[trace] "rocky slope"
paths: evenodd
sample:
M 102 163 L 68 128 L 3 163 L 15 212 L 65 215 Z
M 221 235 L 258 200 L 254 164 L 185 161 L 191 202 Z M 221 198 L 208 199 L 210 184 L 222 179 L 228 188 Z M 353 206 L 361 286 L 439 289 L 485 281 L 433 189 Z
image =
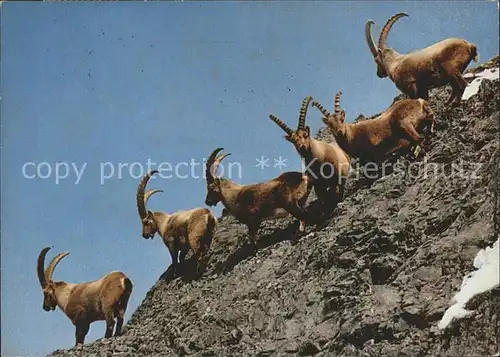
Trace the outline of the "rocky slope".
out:
M 420 160 L 392 159 L 384 177 L 370 180 L 353 178 L 349 183 L 348 196 L 322 226 L 309 226 L 306 233 L 295 246 L 289 242 L 294 225 L 290 218 L 268 223 L 260 231 L 259 252 L 252 257 L 247 243 L 246 228 L 229 216 L 221 218 L 207 270 L 200 280 L 179 279 L 172 280 L 168 271 L 152 288 L 128 323 L 123 336 L 94 342 L 77 349 L 55 351 L 52 356 L 308 356 L 415 356 L 420 355 L 441 356 L 492 355 L 498 352 L 500 288 L 475 297 L 467 307 L 476 310 L 472 316 L 459 321 L 443 332 L 435 327 L 450 304 L 450 300 L 459 289 L 463 276 L 473 269 L 472 264 L 477 251 L 496 241 L 494 212 L 499 208 L 495 193 L 499 191 L 499 116 L 498 112 L 499 82 L 484 80 L 478 93 L 460 107 L 452 109 L 444 107 L 449 88 L 432 91 L 431 104 L 437 116 L 437 130 L 426 146 L 426 157 Z

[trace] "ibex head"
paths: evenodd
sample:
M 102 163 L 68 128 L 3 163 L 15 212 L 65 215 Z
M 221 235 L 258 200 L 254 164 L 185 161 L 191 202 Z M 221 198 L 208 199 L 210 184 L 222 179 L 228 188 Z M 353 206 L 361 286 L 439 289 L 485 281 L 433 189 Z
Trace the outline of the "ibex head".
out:
M 396 21 L 400 18 L 410 16 L 405 13 L 399 13 L 392 16 L 386 23 L 382 29 L 379 39 L 378 48 L 375 45 L 371 35 L 371 26 L 375 23 L 371 20 L 368 21 L 365 26 L 365 36 L 370 50 L 374 58 L 374 60 L 377 65 L 377 76 L 381 78 L 387 77 L 388 75 L 385 63 L 385 58 L 390 54 L 395 52 L 391 48 L 387 48 L 386 45 L 387 37 L 391 28 Z
M 305 155 L 310 149 L 310 127 L 305 125 L 306 116 L 309 105 L 313 98 L 310 96 L 308 96 L 303 100 L 299 115 L 298 125 L 296 131 L 294 131 L 290 128 L 282 121 L 274 115 L 272 114 L 269 115 L 270 119 L 275 122 L 278 126 L 284 130 L 287 135 L 285 135 L 285 139 L 292 143 L 300 154 Z
M 219 166 L 222 160 L 226 157 L 230 155 L 230 153 L 218 155 L 217 154 L 224 149 L 222 148 L 218 148 L 213 151 L 207 161 L 206 166 L 207 193 L 205 204 L 209 206 L 214 206 L 223 199 L 221 191 L 220 184 L 222 178 L 217 177 L 216 173 Z
M 342 93 L 340 90 L 334 97 L 334 112 L 332 113 L 328 112 L 319 102 L 313 101 L 312 105 L 318 108 L 323 115 L 322 120 L 327 126 L 335 137 L 340 136 L 344 136 L 346 128 L 345 125 L 345 118 L 346 116 L 345 111 L 340 109 L 340 97 Z
M 158 230 L 156 223 L 153 217 L 153 213 L 146 208 L 147 202 L 150 196 L 158 192 L 164 192 L 158 189 L 145 191 L 148 182 L 151 177 L 159 171 L 155 170 L 152 170 L 143 177 L 140 182 L 138 186 L 137 193 L 137 206 L 142 225 L 142 235 L 144 239 L 153 238 L 155 234 Z
M 56 309 L 57 303 L 57 298 L 55 293 L 55 289 L 56 285 L 52 279 L 52 275 L 55 268 L 59 261 L 69 254 L 69 252 L 60 253 L 53 258 L 49 264 L 46 270 L 44 264 L 46 255 L 51 248 L 46 246 L 40 253 L 38 259 L 37 266 L 37 270 L 39 281 L 41 285 L 42 291 L 44 296 L 43 305 L 43 309 L 46 311 L 52 311 Z

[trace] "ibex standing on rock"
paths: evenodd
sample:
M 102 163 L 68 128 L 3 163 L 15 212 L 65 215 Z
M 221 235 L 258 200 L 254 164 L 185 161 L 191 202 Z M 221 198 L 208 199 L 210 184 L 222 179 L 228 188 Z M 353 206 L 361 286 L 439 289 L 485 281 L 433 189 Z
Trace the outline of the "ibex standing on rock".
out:
M 151 212 L 146 209 L 146 205 L 148 200 L 151 195 L 157 192 L 164 192 L 161 190 L 149 190 L 144 192 L 150 177 L 159 171 L 153 170 L 146 174 L 141 180 L 138 186 L 137 195 L 137 205 L 138 211 L 142 224 L 142 236 L 146 239 L 153 238 L 156 233 L 160 234 L 171 255 L 173 269 L 176 276 L 179 272 L 179 266 L 182 267 L 185 257 L 191 247 L 197 261 L 197 274 L 200 275 L 204 267 L 206 255 L 211 245 L 212 241 L 217 225 L 216 217 L 207 208 L 196 208 L 191 210 L 181 211 L 172 214 L 168 214 L 163 212 Z
M 60 253 L 53 258 L 45 270 L 44 264 L 46 255 L 51 247 L 45 247 L 39 254 L 37 265 L 37 272 L 44 296 L 43 307 L 45 311 L 55 310 L 56 305 L 63 311 L 76 327 L 76 345 L 83 344 L 91 323 L 100 320 L 106 320 L 106 327 L 105 338 L 112 337 L 115 324 L 115 317 L 117 318 L 115 336 L 120 335 L 129 298 L 132 292 L 133 285 L 129 278 L 123 273 L 118 271 L 111 272 L 98 280 L 76 284 L 52 280 L 52 275 L 56 266 L 69 252 Z
M 433 133 L 434 123 L 434 114 L 426 100 L 420 99 L 408 99 L 397 101 L 387 110 L 379 116 L 373 119 L 369 119 L 353 124 L 345 123 L 345 111 L 340 109 L 340 101 L 341 91 L 335 95 L 335 111 L 331 115 L 319 102 L 313 102 L 313 106 L 317 107 L 323 115 L 322 119 L 334 136 L 341 147 L 350 155 L 368 161 L 380 162 L 389 154 L 401 148 L 413 146 L 416 158 L 420 151 L 420 145 L 424 139 L 419 133 L 426 127 L 430 127 L 430 132 Z
M 330 188 L 334 196 L 333 202 L 336 203 L 342 199 L 345 180 L 349 174 L 350 162 L 350 158 L 335 141 L 331 143 L 320 141 L 313 138 L 310 134 L 310 128 L 305 123 L 308 108 L 313 98 L 309 96 L 303 100 L 300 111 L 297 129 L 295 131 L 290 128 L 282 121 L 274 115 L 270 114 L 270 119 L 276 123 L 286 134 L 285 139 L 292 143 L 295 147 L 297 151 L 304 160 L 308 170 L 305 172 L 313 178 L 313 184 L 317 197 L 324 203 L 328 202 L 327 194 Z
M 462 74 L 472 60 L 478 61 L 477 47 L 461 38 L 452 38 L 441 41 L 423 49 L 406 54 L 400 54 L 386 46 L 387 37 L 392 26 L 399 18 L 409 16 L 405 13 L 398 13 L 391 17 L 382 28 L 377 49 L 371 36 L 371 26 L 375 23 L 370 19 L 365 26 L 365 35 L 370 50 L 377 65 L 377 74 L 380 78 L 389 77 L 400 90 L 411 98 L 419 98 L 428 99 L 428 92 L 430 88 L 440 87 L 450 83 L 452 91 L 446 105 L 452 103 L 459 104 L 467 83 Z
M 250 240 L 255 255 L 256 250 L 255 237 L 260 227 L 262 221 L 285 216 L 290 214 L 300 221 L 299 231 L 303 232 L 307 213 L 304 207 L 312 187 L 310 178 L 299 172 L 287 172 L 267 182 L 248 185 L 240 185 L 230 180 L 216 175 L 217 169 L 222 160 L 230 154 L 216 155 L 224 149 L 218 147 L 210 156 L 206 164 L 207 194 L 205 203 L 210 206 L 214 206 L 221 201 L 229 213 L 248 227 Z

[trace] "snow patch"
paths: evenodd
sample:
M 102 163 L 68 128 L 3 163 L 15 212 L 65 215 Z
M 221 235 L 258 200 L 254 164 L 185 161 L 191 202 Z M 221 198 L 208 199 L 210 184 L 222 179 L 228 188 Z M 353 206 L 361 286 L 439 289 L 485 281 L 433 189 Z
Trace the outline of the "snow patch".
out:
M 491 68 L 474 74 L 470 73 L 465 74 L 464 77 L 465 79 L 469 79 L 473 78 L 472 82 L 470 82 L 463 93 L 462 100 L 467 100 L 474 95 L 478 93 L 481 82 L 485 79 L 492 80 L 499 80 L 499 72 L 497 68 Z
M 492 247 L 488 247 L 479 251 L 474 260 L 474 266 L 477 270 L 468 274 L 463 280 L 460 291 L 453 297 L 452 302 L 455 302 L 451 307 L 447 309 L 438 325 L 438 329 L 445 329 L 455 319 L 459 319 L 468 316 L 474 312 L 465 309 L 466 303 L 474 296 L 490 290 L 500 285 L 499 260 L 500 251 L 499 247 L 500 243 L 500 236 Z

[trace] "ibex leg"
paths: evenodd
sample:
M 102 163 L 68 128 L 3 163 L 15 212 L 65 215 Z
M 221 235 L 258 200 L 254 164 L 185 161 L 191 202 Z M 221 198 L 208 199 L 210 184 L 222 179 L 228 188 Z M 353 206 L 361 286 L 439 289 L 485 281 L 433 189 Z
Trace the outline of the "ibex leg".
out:
M 110 308 L 105 314 L 106 326 L 105 338 L 109 338 L 112 337 L 115 323 L 113 312 Z
M 89 330 L 89 323 L 80 323 L 76 325 L 76 334 L 75 332 L 76 341 L 75 346 L 79 344 L 83 344 L 85 339 L 85 337 Z
M 179 253 L 174 244 L 170 244 L 169 246 L 168 244 L 168 249 L 171 256 L 172 266 L 174 272 L 174 276 L 177 276 L 179 268 L 178 263 L 178 257 Z
M 253 225 L 248 225 L 249 233 L 249 240 L 252 246 L 253 254 L 254 255 L 255 255 L 257 250 L 256 245 L 256 239 L 257 233 L 260 227 L 260 223 L 259 225 L 255 224 L 251 224 Z
M 125 309 L 121 308 L 120 307 L 117 311 L 116 317 L 117 319 L 116 327 L 115 331 L 114 336 L 118 336 L 121 335 L 121 332 L 124 320 Z
M 202 260 L 204 251 L 204 247 L 201 242 L 201 238 L 203 238 L 199 235 L 189 236 L 189 241 L 195 257 L 197 266 L 196 271 L 197 276 L 200 276 L 202 272 Z

